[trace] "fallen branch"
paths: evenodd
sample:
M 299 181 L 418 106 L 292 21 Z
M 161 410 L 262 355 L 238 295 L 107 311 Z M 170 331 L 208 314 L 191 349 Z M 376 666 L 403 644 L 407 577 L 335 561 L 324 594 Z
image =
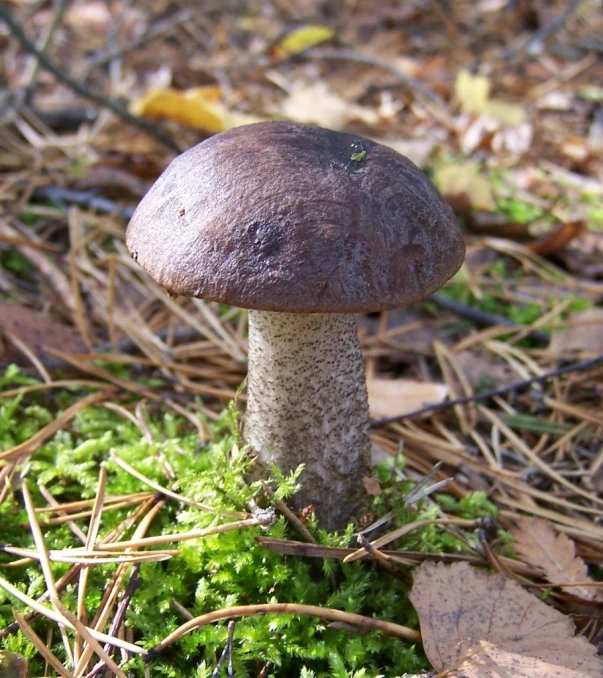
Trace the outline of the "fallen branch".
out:
M 175 152 L 180 153 L 181 149 L 172 138 L 150 122 L 132 115 L 129 111 L 116 102 L 95 92 L 82 83 L 72 77 L 58 66 L 27 37 L 20 26 L 14 19 L 6 7 L 0 4 L 0 17 L 8 26 L 11 32 L 25 50 L 36 57 L 41 66 L 50 72 L 59 80 L 68 86 L 81 96 L 92 101 L 98 105 L 109 110 L 129 124 L 145 132 Z
M 328 621 L 341 622 L 354 626 L 358 626 L 397 636 L 409 642 L 420 642 L 421 637 L 418 631 L 393 623 L 357 614 L 329 608 L 323 608 L 318 606 L 288 603 L 272 603 L 233 607 L 214 611 L 195 618 L 181 626 L 170 634 L 143 657 L 144 661 L 150 661 L 160 653 L 169 645 L 178 640 L 185 634 L 206 624 L 225 619 L 258 615 L 275 614 L 287 614 L 307 616 L 315 616 Z
M 479 327 L 486 327 L 500 325 L 507 327 L 513 330 L 524 330 L 525 327 L 514 322 L 504 316 L 498 314 L 483 311 L 436 293 L 431 296 L 427 301 L 433 302 L 437 307 L 447 310 L 461 318 L 468 320 L 472 322 Z M 527 333 L 526 337 L 538 343 L 548 344 L 550 340 L 550 336 L 546 332 L 539 330 L 534 330 Z
M 542 383 L 559 376 L 574 372 L 584 371 L 603 363 L 603 354 L 592 359 L 574 363 L 555 370 L 501 387 L 469 396 L 427 405 L 420 409 L 407 413 L 370 421 L 371 427 L 387 424 L 418 416 L 428 412 L 444 409 L 458 405 L 466 404 L 481 400 L 485 400 L 511 392 L 518 391 L 537 383 Z

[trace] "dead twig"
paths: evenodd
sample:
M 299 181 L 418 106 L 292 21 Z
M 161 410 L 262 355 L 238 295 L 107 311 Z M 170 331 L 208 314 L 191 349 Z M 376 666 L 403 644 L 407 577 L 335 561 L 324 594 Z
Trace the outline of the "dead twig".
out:
M 517 56 L 523 52 L 530 54 L 540 53 L 543 48 L 544 41 L 562 28 L 570 17 L 582 2 L 582 0 L 570 0 L 569 4 L 562 13 L 547 24 L 543 26 L 530 38 L 524 43 L 516 48 L 512 48 L 504 54 L 504 58 L 512 58 Z
M 164 640 L 149 651 L 143 658 L 148 662 L 160 653 L 169 645 L 178 640 L 187 633 L 206 624 L 225 619 L 258 615 L 275 614 L 289 614 L 307 616 L 315 616 L 324 620 L 347 623 L 353 626 L 358 626 L 397 636 L 411 642 L 420 642 L 421 635 L 418 631 L 393 623 L 357 614 L 329 608 L 323 608 L 318 606 L 287 603 L 272 603 L 232 607 L 214 611 L 195 618 L 186 623 L 167 636 Z
M 140 586 L 142 581 L 139 577 L 140 564 L 135 564 L 130 575 L 130 579 L 117 609 L 109 631 L 109 636 L 116 636 L 125 619 L 126 612 L 134 594 Z M 87 676 L 87 678 L 92 678 L 98 675 L 102 677 L 106 675 L 108 668 L 103 661 L 99 661 Z M 112 649 L 107 643 L 104 648 L 106 652 L 110 653 Z
M 500 325 L 516 330 L 525 330 L 525 327 L 514 322 L 504 316 L 497 314 L 483 311 L 437 293 L 430 296 L 428 300 L 440 308 L 449 311 L 459 317 L 470 321 L 479 327 L 486 327 Z M 548 344 L 550 340 L 549 334 L 543 331 L 538 330 L 534 330 L 525 335 L 526 337 L 538 343 Z
M 36 57 L 42 67 L 51 73 L 59 80 L 68 86 L 81 96 L 92 101 L 98 105 L 109 110 L 124 121 L 146 133 L 173 151 L 180 153 L 181 149 L 171 137 L 149 121 L 136 117 L 118 103 L 92 90 L 71 76 L 58 66 L 27 37 L 22 29 L 5 6 L 0 5 L 0 17 L 8 26 L 11 32 L 25 50 Z
M 491 390 L 468 396 L 429 405 L 411 412 L 403 414 L 371 421 L 371 426 L 375 427 L 416 417 L 428 412 L 445 409 L 455 406 L 474 402 L 480 400 L 487 400 L 511 392 L 520 391 L 536 383 L 542 383 L 556 377 L 575 372 L 588 370 L 603 363 L 603 354 L 592 359 L 575 363 L 520 381 Z

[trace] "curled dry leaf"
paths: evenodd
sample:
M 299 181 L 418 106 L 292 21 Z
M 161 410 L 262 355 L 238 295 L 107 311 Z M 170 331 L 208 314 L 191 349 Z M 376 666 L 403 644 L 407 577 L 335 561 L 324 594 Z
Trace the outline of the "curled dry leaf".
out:
M 458 563 L 448 566 L 441 563 L 426 562 L 415 571 L 414 583 L 410 598 L 419 615 L 424 648 L 429 660 L 438 671 L 446 671 L 447 678 L 480 678 L 509 676 L 515 678 L 591 678 L 603 676 L 603 663 L 595 656 L 595 648 L 583 637 L 574 635 L 574 627 L 571 620 L 522 589 L 519 584 L 500 575 L 491 575 L 474 569 L 467 563 Z
M 214 134 L 231 128 L 260 121 L 260 118 L 228 110 L 220 101 L 220 88 L 210 86 L 194 88 L 188 90 L 180 91 L 169 87 L 152 89 L 147 92 L 141 97 L 131 103 L 129 109 L 132 114 L 151 119 L 163 119 L 170 120 L 191 128 L 202 130 L 210 134 Z
M 528 563 L 542 570 L 548 580 L 555 585 L 564 582 L 575 584 L 590 582 L 585 562 L 575 554 L 575 543 L 564 534 L 556 531 L 550 522 L 537 518 L 524 518 L 518 519 L 518 528 L 510 531 L 515 539 L 515 549 Z M 600 593 L 595 587 L 569 585 L 562 588 L 566 591 L 585 600 L 594 601 L 602 599 Z
M 550 256 L 555 254 L 573 240 L 579 237 L 587 231 L 587 224 L 582 220 L 566 222 L 557 227 L 541 238 L 531 243 L 527 246 L 529 250 L 542 256 Z

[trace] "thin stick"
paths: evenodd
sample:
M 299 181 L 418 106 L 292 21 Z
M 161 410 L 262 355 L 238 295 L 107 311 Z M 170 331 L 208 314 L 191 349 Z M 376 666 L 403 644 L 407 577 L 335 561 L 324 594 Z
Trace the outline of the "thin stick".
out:
M 224 663 L 227 657 L 229 658 L 228 667 L 228 675 L 229 677 L 233 675 L 232 670 L 232 649 L 235 626 L 234 619 L 228 622 L 228 635 L 226 644 L 215 668 L 212 674 L 212 678 L 219 678 Z
M 127 565 L 122 564 L 117 570 L 113 578 L 112 584 L 106 589 L 93 621 L 94 629 L 101 630 L 107 622 L 117 598 L 124 578 L 127 571 Z M 142 519 L 138 525 L 133 535 L 135 539 L 139 539 L 146 534 L 152 522 L 165 505 L 163 500 L 156 503 Z M 91 648 L 87 647 L 84 651 L 79 663 L 76 667 L 76 671 L 82 671 L 89 661 L 91 654 Z M 117 630 L 113 631 L 114 625 L 113 623 L 110 630 L 110 635 L 118 635 L 119 626 L 117 626 Z M 110 651 L 109 647 L 105 646 L 105 650 Z M 128 549 L 129 554 L 132 549 Z
M 248 514 L 240 512 L 233 512 L 229 511 L 219 512 L 211 506 L 191 500 L 172 491 L 153 481 L 139 472 L 113 452 L 110 453 L 110 458 L 128 473 L 145 484 L 164 495 L 180 503 L 187 505 L 216 514 L 219 513 L 226 516 L 236 518 L 247 518 Z
M 65 426 L 83 409 L 89 406 L 97 403 L 110 397 L 112 393 L 108 391 L 103 391 L 88 395 L 70 407 L 61 414 L 52 422 L 41 429 L 29 439 L 12 448 L 0 453 L 0 462 L 6 460 L 16 460 L 25 455 L 33 452 L 54 434 Z
M 242 520 L 231 523 L 227 523 L 203 529 L 191 530 L 191 531 L 131 540 L 108 543 L 103 545 L 103 550 L 113 551 L 117 551 L 128 548 L 143 548 L 147 546 L 160 545 L 166 543 L 177 542 L 204 537 L 247 527 L 252 527 L 265 525 L 264 522 L 256 518 L 249 518 L 251 519 Z M 79 552 L 79 548 L 75 548 L 72 553 L 76 554 Z
M 39 483 L 38 486 L 40 492 L 49 504 L 49 506 L 44 508 L 48 511 L 55 511 L 60 516 L 64 517 L 70 529 L 84 545 L 86 542 L 86 535 L 73 520 L 66 510 L 61 510 L 60 505 L 53 497 L 45 486 Z M 36 513 L 40 513 L 39 508 L 36 508 Z
M 128 585 L 119 604 L 115 615 L 108 633 L 113 636 L 117 635 L 121 626 L 125 619 L 125 615 L 128 607 L 135 592 L 138 589 L 142 582 L 138 576 L 139 572 L 139 565 L 137 564 L 132 569 Z M 105 675 L 107 668 L 102 662 L 98 662 L 87 675 L 86 678 L 92 678 L 100 673 L 101 676 Z M 105 650 L 109 651 L 110 647 L 106 645 Z
M 464 527 L 476 527 L 476 520 L 454 519 L 443 518 L 445 519 L 430 519 L 420 520 L 403 526 L 371 542 L 370 545 L 373 548 L 379 548 L 415 530 L 431 525 L 454 525 Z M 366 556 L 367 549 L 363 547 L 348 555 L 342 561 L 348 563 Z
M 59 80 L 68 86 L 81 96 L 92 101 L 98 105 L 109 110 L 129 124 L 148 134 L 173 151 L 178 153 L 182 150 L 173 139 L 155 125 L 146 120 L 136 117 L 118 103 L 91 90 L 82 83 L 72 77 L 58 66 L 27 37 L 6 7 L 0 4 L 0 17 L 8 26 L 14 36 L 25 50 L 37 58 L 41 66 L 50 72 Z
M 511 330 L 520 331 L 527 330 L 524 326 L 514 322 L 504 316 L 494 313 L 486 312 L 437 293 L 429 297 L 427 301 L 431 302 L 440 308 L 447 310 L 457 316 L 470 321 L 479 327 L 486 327 L 500 325 L 507 327 Z M 527 333 L 526 336 L 534 341 L 547 345 L 550 340 L 549 334 L 540 330 L 535 330 Z
M 418 631 L 390 622 L 330 608 L 323 608 L 318 606 L 287 603 L 272 603 L 232 607 L 214 611 L 197 617 L 183 625 L 170 634 L 160 643 L 153 648 L 143 658 L 148 661 L 161 652 L 169 645 L 178 640 L 185 634 L 206 624 L 228 618 L 272 614 L 287 614 L 318 617 L 325 620 L 339 622 L 381 631 L 387 634 L 397 636 L 410 642 L 420 642 L 421 636 Z
M 66 670 L 63 665 L 44 643 L 17 610 L 13 609 L 12 611 L 14 618 L 22 632 L 32 643 L 48 664 L 64 678 L 73 678 L 73 674 Z
M 66 626 L 59 600 L 56 584 L 49 560 L 45 542 L 35 512 L 33 501 L 26 482 L 24 481 L 22 485 L 22 494 L 29 522 L 30 528 L 39 557 L 42 570 L 51 602 L 58 614 L 62 617 L 59 626 L 66 652 L 72 664 L 75 666 L 73 652 L 66 631 Z
M 98 535 L 104 503 L 107 481 L 107 474 L 106 463 L 100 465 L 98 486 L 92 511 L 85 545 L 85 549 L 89 551 L 94 549 L 95 543 Z M 81 623 L 87 624 L 86 611 L 86 591 L 89 572 L 89 567 L 83 567 L 80 571 L 77 598 L 77 617 Z M 77 636 L 74 648 L 74 658 L 75 666 L 77 666 L 82 651 L 83 643 L 81 636 Z
M 578 7 L 583 0 L 570 0 L 569 4 L 561 14 L 553 19 L 550 23 L 544 25 L 531 37 L 519 47 L 509 49 L 503 54 L 503 58 L 508 59 L 516 56 L 523 52 L 531 52 L 534 46 L 539 47 L 549 37 L 562 28 L 570 16 Z
M 603 354 L 592 359 L 574 363 L 558 369 L 501 387 L 469 396 L 432 404 L 411 412 L 403 414 L 371 421 L 371 427 L 378 426 L 401 421 L 405 419 L 410 419 L 428 412 L 444 409 L 457 405 L 465 404 L 479 400 L 485 400 L 514 391 L 522 390 L 533 384 L 545 382 L 556 377 L 575 372 L 588 370 L 603 363 Z

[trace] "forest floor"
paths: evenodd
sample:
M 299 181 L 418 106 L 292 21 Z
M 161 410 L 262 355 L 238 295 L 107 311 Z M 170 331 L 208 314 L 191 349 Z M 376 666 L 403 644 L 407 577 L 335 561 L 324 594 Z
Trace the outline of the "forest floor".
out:
M 338 0 L 186 2 L 106 0 L 10 1 L 0 6 L 0 674 L 10 676 L 386 676 L 417 675 L 601 676 L 603 527 L 603 14 L 598 0 L 505 0 L 405 2 Z M 245 401 L 247 315 L 239 309 L 195 299 L 169 297 L 132 262 L 124 243 L 125 227 L 137 203 L 176 154 L 225 129 L 267 119 L 293 120 L 367 136 L 411 158 L 437 185 L 463 225 L 468 250 L 464 267 L 438 294 L 409 308 L 357 317 L 366 366 L 377 482 L 344 535 L 320 530 L 310 510 L 296 516 L 285 505 L 298 479 L 294 475 L 248 486 L 243 479 L 249 463 L 238 431 Z

